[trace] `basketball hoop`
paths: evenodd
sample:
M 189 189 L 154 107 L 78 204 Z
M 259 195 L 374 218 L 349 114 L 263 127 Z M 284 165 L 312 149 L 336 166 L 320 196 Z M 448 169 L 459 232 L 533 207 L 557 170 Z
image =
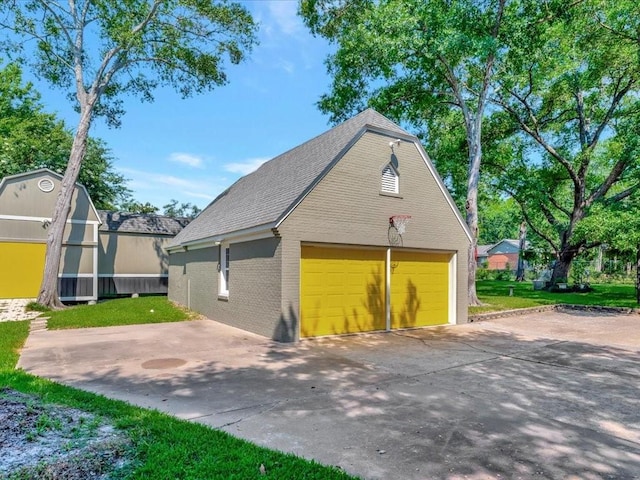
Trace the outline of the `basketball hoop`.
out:
M 402 236 L 406 230 L 407 225 L 412 216 L 408 215 L 394 215 L 389 218 L 388 237 L 389 242 L 390 246 L 397 247 L 403 247 L 403 241 Z
M 399 235 L 403 235 L 409 222 L 412 217 L 409 215 L 394 215 L 389 218 L 389 222 L 390 226 L 394 227 Z

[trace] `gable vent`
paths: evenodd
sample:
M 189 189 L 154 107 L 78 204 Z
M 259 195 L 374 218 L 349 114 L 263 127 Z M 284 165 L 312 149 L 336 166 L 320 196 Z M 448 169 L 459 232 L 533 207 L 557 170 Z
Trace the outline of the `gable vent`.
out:
M 51 192 L 54 188 L 54 183 L 51 179 L 47 178 L 42 178 L 44 179 L 39 180 L 38 185 L 39 189 L 44 192 L 47 193 Z
M 399 191 L 399 178 L 397 173 L 391 165 L 387 165 L 382 171 L 381 182 L 381 191 L 387 193 L 393 193 L 397 194 Z

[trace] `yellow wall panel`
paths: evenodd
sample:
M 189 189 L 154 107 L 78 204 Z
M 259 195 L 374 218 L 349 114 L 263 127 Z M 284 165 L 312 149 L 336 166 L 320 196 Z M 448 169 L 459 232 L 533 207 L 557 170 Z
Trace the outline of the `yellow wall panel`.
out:
M 0 298 L 35 298 L 38 294 L 42 279 L 46 247 L 45 243 L 26 243 L 0 242 Z
M 375 250 L 303 246 L 301 262 L 301 337 L 305 337 L 373 331 L 385 329 L 385 250 Z
M 444 324 L 448 323 L 449 275 L 449 255 L 431 253 L 391 250 L 391 329 Z

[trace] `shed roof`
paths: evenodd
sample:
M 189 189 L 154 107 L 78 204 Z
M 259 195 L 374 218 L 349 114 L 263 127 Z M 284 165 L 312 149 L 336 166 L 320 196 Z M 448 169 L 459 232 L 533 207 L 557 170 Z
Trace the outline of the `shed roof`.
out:
M 102 231 L 164 235 L 176 235 L 191 221 L 189 218 L 179 217 L 175 218 L 166 216 L 151 214 L 138 214 L 132 213 L 100 210 L 98 211 L 102 224 L 99 229 Z
M 172 241 L 173 246 L 192 242 L 254 227 L 272 225 L 283 219 L 290 211 L 323 176 L 361 134 L 369 128 L 398 136 L 416 138 L 373 109 L 368 109 L 318 136 L 268 161 L 255 171 L 241 178 L 221 194 L 183 230 Z

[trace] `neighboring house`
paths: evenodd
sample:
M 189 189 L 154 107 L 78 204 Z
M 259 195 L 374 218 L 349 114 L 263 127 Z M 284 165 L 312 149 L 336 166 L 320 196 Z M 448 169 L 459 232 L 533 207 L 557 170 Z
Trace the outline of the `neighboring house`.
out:
M 59 280 L 59 295 L 63 301 L 82 301 L 95 300 L 100 296 L 136 293 L 167 293 L 167 254 L 163 249 L 167 242 L 188 222 L 184 219 L 170 219 L 161 216 L 121 214 L 97 211 L 84 187 L 77 183 L 72 198 L 72 204 L 64 235 Z M 33 298 L 37 296 L 42 279 L 46 247 L 46 238 L 62 177 L 48 168 L 6 177 L 0 182 L 0 298 Z
M 373 110 L 368 110 L 262 165 L 258 170 L 240 179 L 220 195 L 172 241 L 169 250 L 169 298 L 218 321 L 284 342 L 306 337 L 467 322 L 467 261 L 471 237 L 461 216 L 417 138 Z M 403 236 L 399 238 L 388 220 L 398 214 L 411 215 L 411 222 Z
M 490 270 L 510 270 L 514 271 L 517 269 L 519 256 L 519 240 L 515 239 L 504 239 L 493 245 L 479 245 L 477 251 L 477 260 L 478 266 L 486 268 Z

